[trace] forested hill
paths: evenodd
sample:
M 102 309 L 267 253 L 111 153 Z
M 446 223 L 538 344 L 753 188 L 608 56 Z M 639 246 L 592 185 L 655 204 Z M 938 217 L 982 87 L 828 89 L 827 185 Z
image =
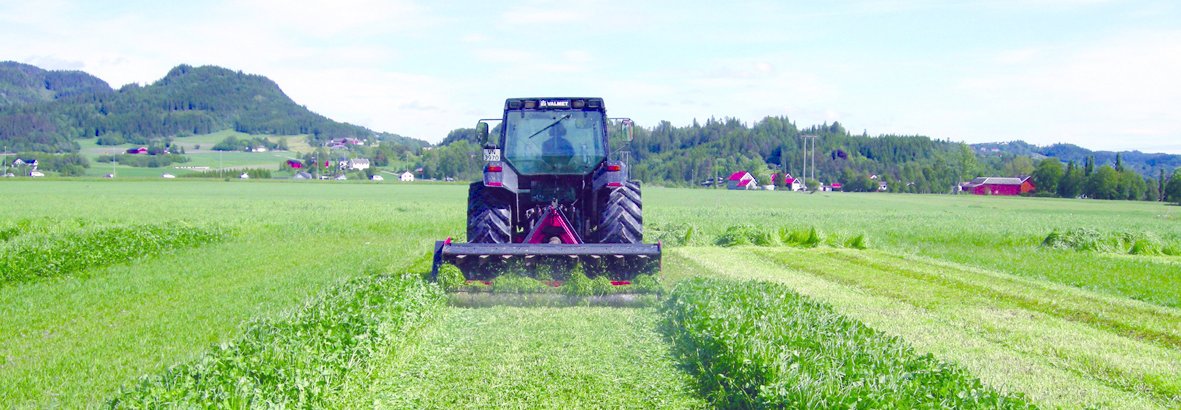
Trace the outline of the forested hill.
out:
M 4 61 L 0 66 L 0 137 L 13 151 L 73 152 L 78 149 L 75 138 L 99 138 L 100 143 L 117 144 L 126 142 L 147 143 L 152 139 L 206 133 L 227 129 L 256 134 L 310 134 L 313 144 L 327 139 L 345 137 L 370 138 L 378 134 L 363 127 L 334 121 L 295 103 L 272 81 L 265 77 L 212 66 L 194 67 L 183 64 L 170 70 L 165 77 L 147 86 L 132 84 L 113 91 L 105 82 L 85 73 L 74 71 L 47 71 L 33 66 Z M 390 134 L 381 134 L 383 139 L 415 146 L 426 146 L 426 142 Z
M 1084 164 L 1090 158 L 1096 166 L 1120 162 L 1122 166 L 1130 169 L 1142 175 L 1149 176 L 1158 175 L 1162 170 L 1169 174 L 1174 169 L 1181 168 L 1181 155 L 1158 153 L 1145 153 L 1138 151 L 1094 151 L 1075 145 L 1062 143 L 1045 146 L 1038 146 L 1019 140 L 1007 142 L 974 144 L 971 146 L 983 156 L 1009 155 L 1028 156 L 1036 159 L 1055 158 L 1065 163 L 1073 161 L 1077 164 Z
M 788 172 L 800 177 L 804 167 L 803 135 L 815 135 L 815 152 L 807 166 L 815 165 L 817 179 L 825 183 L 850 181 L 869 188 L 868 176 L 875 175 L 893 181 L 905 181 L 889 189 L 906 192 L 946 192 L 961 181 L 979 174 L 988 174 L 1004 164 L 981 162 L 968 146 L 961 143 L 936 140 L 922 136 L 883 135 L 879 136 L 852 135 L 839 123 L 823 124 L 800 129 L 786 117 L 768 117 L 750 126 L 735 119 L 709 119 L 703 124 L 694 121 L 692 125 L 677 127 L 665 121 L 651 128 L 638 128 L 629 148 L 633 164 L 632 173 L 642 180 L 674 185 L 698 185 L 716 176 L 725 177 L 732 172 L 743 170 L 768 179 L 771 173 Z

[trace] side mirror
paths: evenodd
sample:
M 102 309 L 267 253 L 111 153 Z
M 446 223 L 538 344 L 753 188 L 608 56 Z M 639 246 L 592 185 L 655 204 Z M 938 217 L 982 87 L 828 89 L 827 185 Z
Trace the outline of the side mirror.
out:
M 478 144 L 485 145 L 489 145 L 489 124 L 483 121 L 477 122 L 476 130 Z

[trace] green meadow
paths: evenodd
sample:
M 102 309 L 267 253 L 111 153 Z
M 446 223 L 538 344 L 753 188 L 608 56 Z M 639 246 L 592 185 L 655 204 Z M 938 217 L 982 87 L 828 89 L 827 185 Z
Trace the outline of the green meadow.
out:
M 1001 197 L 740 191 L 645 188 L 646 240 L 665 243 L 662 302 L 651 307 L 471 308 L 448 306 L 442 289 L 424 280 L 434 240 L 464 237 L 466 187 L 461 184 L 409 184 L 266 180 L 159 180 L 158 168 L 140 178 L 0 181 L 6 199 L 0 213 L 0 373 L 0 406 L 22 408 L 294 407 L 369 408 L 539 407 L 681 408 L 1024 407 L 1178 408 L 1181 398 L 1181 208 L 1157 203 Z M 272 153 L 241 153 L 273 157 L 221 158 L 242 167 L 280 162 Z M 197 136 L 203 149 L 225 137 Z M 195 163 L 219 154 L 190 151 Z

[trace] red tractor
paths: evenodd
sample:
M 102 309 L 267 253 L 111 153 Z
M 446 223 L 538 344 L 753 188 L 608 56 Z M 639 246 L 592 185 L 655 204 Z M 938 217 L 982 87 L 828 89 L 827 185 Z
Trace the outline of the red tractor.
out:
M 579 263 L 588 277 L 607 275 L 614 282 L 625 283 L 640 274 L 656 273 L 660 270 L 661 248 L 660 244 L 644 244 L 640 182 L 629 180 L 627 166 L 623 161 L 613 160 L 608 138 L 609 122 L 602 98 L 513 98 L 506 100 L 496 140 L 488 140 L 488 119 L 477 123 L 478 137 L 484 141 L 485 165 L 482 180 L 470 184 L 468 198 L 467 243 L 437 241 L 432 276 L 437 276 L 439 267 L 445 262 L 458 266 L 467 280 L 490 281 L 506 271 L 521 271 L 529 275 L 542 267 L 553 272 L 569 272 Z M 631 120 L 621 119 L 627 136 L 631 133 Z

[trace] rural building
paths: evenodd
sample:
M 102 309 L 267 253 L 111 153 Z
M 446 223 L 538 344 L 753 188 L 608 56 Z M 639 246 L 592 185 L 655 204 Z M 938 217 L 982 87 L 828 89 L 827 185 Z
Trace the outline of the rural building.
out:
M 335 177 L 335 180 L 347 180 L 347 176 L 343 174 L 342 174 Z
M 838 182 L 835 182 L 830 185 L 831 189 L 831 190 L 838 191 L 842 190 L 842 184 Z
M 238 177 L 241 179 L 249 179 L 250 177 L 248 173 L 243 173 Z
M 408 171 L 403 171 L 405 172 L 401 173 L 399 177 L 400 181 L 405 182 L 412 182 L 416 179 L 415 178 L 414 174 Z
M 785 174 L 784 183 L 785 187 L 790 191 L 801 191 L 807 188 L 806 187 L 802 179 L 796 178 L 789 174 Z
M 40 171 L 34 170 L 29 173 L 30 178 L 31 177 L 43 177 L 46 175 Z
M 1035 187 L 1029 177 L 1006 178 L 1004 177 L 980 177 L 960 185 L 961 190 L 977 195 L 1004 195 L 1008 196 L 1024 194 L 1035 191 Z
M 877 190 L 880 192 L 884 192 L 888 191 L 888 186 L 887 182 L 883 181 L 879 181 Z
M 747 171 L 740 171 L 731 175 L 728 179 L 727 188 L 731 190 L 757 190 L 758 186 L 757 182 L 753 176 Z
M 347 163 L 349 169 L 354 170 L 364 170 L 370 168 L 370 160 L 363 158 L 356 158 L 350 159 Z
M 168 173 L 164 173 L 163 175 L 162 173 L 162 178 L 167 179 L 175 179 L 176 177 L 175 175 Z
M 39 162 L 35 159 L 22 159 L 18 158 L 13 161 L 12 166 L 15 167 L 23 167 L 27 166 L 36 171 Z
M 311 174 L 307 172 L 297 172 L 293 177 L 293 179 L 300 180 L 309 180 L 313 178 Z
M 147 154 L 148 152 L 148 148 L 146 147 L 140 146 L 142 147 L 128 149 L 126 152 L 128 154 Z
M 384 177 L 381 175 L 373 175 L 370 179 L 373 181 L 378 181 L 376 182 L 384 181 Z
M 302 169 L 303 165 L 301 161 L 293 159 L 290 159 L 286 161 L 287 166 L 292 169 Z

